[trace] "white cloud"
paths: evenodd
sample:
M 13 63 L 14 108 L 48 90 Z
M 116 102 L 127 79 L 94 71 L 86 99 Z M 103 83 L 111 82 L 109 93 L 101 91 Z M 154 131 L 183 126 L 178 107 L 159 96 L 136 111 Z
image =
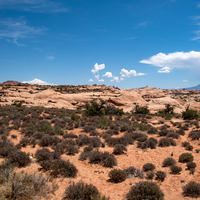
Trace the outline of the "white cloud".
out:
M 88 82 L 93 82 L 94 80 L 93 79 L 89 79 Z
M 54 59 L 54 56 L 47 56 L 47 59 L 52 60 Z
M 188 82 L 188 80 L 183 80 L 183 82 Z
M 59 3 L 54 1 L 48 0 L 0 0 L 0 9 L 18 10 L 22 10 L 28 12 L 48 13 L 68 12 L 70 11 L 69 9 L 63 6 Z
M 171 72 L 171 68 L 167 67 L 165 67 L 161 68 L 159 71 L 158 69 L 158 73 L 170 73 Z
M 57 84 L 48 83 L 39 79 L 36 78 L 31 81 L 23 81 L 22 83 L 36 84 L 43 85 L 55 85 Z
M 121 81 L 123 81 L 125 79 L 121 77 L 120 80 Z
M 117 77 L 113 77 L 113 80 L 112 78 L 111 82 L 116 81 L 114 82 L 119 82 L 119 78 Z
M 200 8 L 200 3 L 198 3 L 197 6 L 197 8 Z
M 11 18 L 8 19 L 0 20 L 0 37 L 10 38 L 14 38 L 15 40 L 14 42 L 18 41 L 17 40 L 17 38 L 26 38 L 31 37 L 35 35 L 43 34 L 48 29 L 44 27 L 39 28 L 35 28 L 27 25 L 25 20 L 21 18 L 17 20 L 14 20 Z
M 94 74 L 95 74 L 99 72 L 99 70 L 103 70 L 105 68 L 105 64 L 102 64 L 98 65 L 97 62 L 94 66 L 94 68 L 90 71 Z
M 124 77 L 138 76 L 147 75 L 143 73 L 138 73 L 134 70 L 131 70 L 129 71 L 123 68 L 123 70 L 122 68 L 120 74 L 123 78 Z
M 16 44 L 18 47 L 23 46 L 24 46 L 24 45 L 17 42 L 17 38 L 15 38 L 12 40 L 6 39 L 6 41 Z
M 104 82 L 104 80 L 103 79 L 99 79 L 99 74 L 95 76 L 96 81 L 100 82 Z
M 159 70 L 159 73 L 168 73 L 174 68 L 185 69 L 189 68 L 190 69 L 198 69 L 200 65 L 200 52 L 192 51 L 188 52 L 176 52 L 167 54 L 161 53 L 159 53 L 153 56 L 146 60 L 141 60 L 140 63 L 142 63 L 149 64 L 154 66 L 161 67 L 161 70 Z
M 112 72 L 106 72 L 103 76 L 107 77 L 112 78 Z

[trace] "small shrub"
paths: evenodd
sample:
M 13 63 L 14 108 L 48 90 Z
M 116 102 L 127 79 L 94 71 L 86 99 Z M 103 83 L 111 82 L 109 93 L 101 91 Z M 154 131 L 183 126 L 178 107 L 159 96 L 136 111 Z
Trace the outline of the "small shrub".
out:
M 185 147 L 185 150 L 192 151 L 193 150 L 193 146 L 191 145 L 189 145 Z
M 50 166 L 51 172 L 51 173 L 54 177 L 58 177 L 56 176 L 60 175 L 64 177 L 76 177 L 78 171 L 76 167 L 71 163 L 70 164 L 69 160 L 65 161 L 66 160 L 57 159 L 53 161 L 51 167 Z
M 78 153 L 79 151 L 77 147 L 70 145 L 66 147 L 66 155 L 74 155 Z
M 155 165 L 151 163 L 147 163 L 143 165 L 143 171 L 147 172 L 148 171 L 153 171 L 155 169 Z
M 186 142 L 182 142 L 182 147 L 185 147 L 190 145 L 190 143 L 185 141 Z
M 89 145 L 90 146 L 84 147 L 83 151 L 85 152 L 89 152 L 93 150 L 93 147 Z
M 71 139 L 76 138 L 78 138 L 78 136 L 71 132 L 69 133 L 67 133 L 63 135 L 63 136 L 64 139 L 69 138 L 73 138 Z
M 187 110 L 183 112 L 182 111 L 182 116 L 184 120 L 189 120 L 198 119 L 199 115 L 197 111 L 195 110 L 188 110 L 190 109 Z
M 189 137 L 193 140 L 199 140 L 200 136 L 200 131 L 191 131 L 188 136 Z
M 162 164 L 163 164 L 163 167 L 166 167 L 171 166 L 176 164 L 176 162 L 173 158 L 169 157 L 165 159 L 164 160 Z
M 45 148 L 41 149 L 38 149 L 35 154 L 35 159 L 36 157 L 37 162 L 48 160 L 52 159 L 52 157 L 53 159 L 52 154 L 49 149 Z
M 126 179 L 127 175 L 126 171 L 118 169 L 114 169 L 110 171 L 108 175 L 109 176 L 111 181 L 115 183 L 117 183 L 122 182 Z
M 157 134 L 158 132 L 157 128 L 153 127 L 152 127 L 146 132 L 149 134 Z
M 115 157 L 113 156 L 115 155 L 110 154 L 112 155 L 110 155 L 104 159 L 103 160 L 102 162 L 104 167 L 107 167 L 112 168 L 112 167 L 117 165 L 117 161 Z
M 188 153 L 184 153 L 180 155 L 179 158 L 179 162 L 184 163 L 192 162 L 194 158 L 192 154 Z
M 18 167 L 25 167 L 31 163 L 31 158 L 30 160 L 29 154 L 28 156 L 25 152 L 17 151 L 15 151 L 10 152 L 10 153 L 8 157 L 8 163 L 12 164 Z
M 171 173 L 174 174 L 179 174 L 182 170 L 182 168 L 178 166 L 174 165 L 173 165 L 171 166 L 170 167 Z
M 154 178 L 155 174 L 153 171 L 150 171 L 146 173 L 146 179 L 148 180 L 152 180 Z
M 124 154 L 124 151 L 127 151 L 126 145 L 125 147 L 123 144 L 116 144 L 113 151 L 113 154 L 118 155 Z
M 138 177 L 142 179 L 144 178 L 144 174 L 142 170 L 138 169 L 136 169 L 134 175 L 136 177 Z
M 190 170 L 192 168 L 196 168 L 196 163 L 194 162 L 188 162 L 187 165 L 186 165 L 188 170 Z
M 126 194 L 126 199 L 129 200 L 142 200 L 146 199 L 157 200 L 164 200 L 164 195 L 160 188 L 157 184 L 153 182 L 145 181 L 146 182 L 142 182 L 136 183 L 136 185 L 131 187 L 128 194 Z
M 99 195 L 98 189 L 94 186 L 92 184 L 88 184 L 81 181 L 77 182 L 79 183 L 74 183 L 68 186 L 65 191 L 64 194 L 63 200 L 77 200 L 81 199 L 88 200 L 92 200 L 92 196 L 96 196 Z
M 159 148 L 160 147 L 163 147 L 176 146 L 176 144 L 174 140 L 172 139 L 165 138 L 161 138 L 158 143 Z
M 134 166 L 130 166 L 129 168 L 125 169 L 125 170 L 127 174 L 127 175 L 131 175 L 135 173 L 136 169 Z
M 162 171 L 158 171 L 157 170 L 155 179 L 160 181 L 163 182 L 164 181 L 166 177 L 166 173 Z
M 150 110 L 149 112 L 148 106 L 139 106 L 138 103 L 135 107 L 135 114 L 149 114 Z M 133 111 L 132 110 L 132 112 L 133 112 Z
M 190 182 L 186 185 L 183 187 L 183 194 L 184 198 L 186 196 L 194 198 L 196 198 L 200 197 L 200 184 L 195 182 L 196 181 L 192 181 Z

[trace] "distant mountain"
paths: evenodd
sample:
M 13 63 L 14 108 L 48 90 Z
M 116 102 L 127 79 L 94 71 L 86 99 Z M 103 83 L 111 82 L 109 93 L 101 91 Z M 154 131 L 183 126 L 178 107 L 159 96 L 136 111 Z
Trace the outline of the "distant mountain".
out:
M 17 81 L 6 81 L 2 83 L 0 83 L 0 85 L 15 85 L 19 86 L 26 85 L 39 85 L 37 84 L 36 84 L 22 83 Z
M 192 87 L 186 88 L 184 89 L 190 90 L 194 89 L 195 90 L 200 90 L 200 83 L 199 85 Z

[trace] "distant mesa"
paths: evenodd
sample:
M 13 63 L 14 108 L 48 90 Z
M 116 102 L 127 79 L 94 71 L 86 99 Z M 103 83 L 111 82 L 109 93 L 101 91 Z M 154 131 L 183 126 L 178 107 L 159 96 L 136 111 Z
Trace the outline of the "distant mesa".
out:
M 200 90 L 200 84 L 198 85 L 193 87 L 185 88 L 183 89 L 192 90 Z
M 0 83 L 0 85 L 13 85 L 22 86 L 27 85 L 25 86 L 30 85 L 37 85 L 39 84 L 34 84 L 24 83 L 16 81 L 12 81 L 8 80 L 10 81 L 6 81 L 2 83 Z

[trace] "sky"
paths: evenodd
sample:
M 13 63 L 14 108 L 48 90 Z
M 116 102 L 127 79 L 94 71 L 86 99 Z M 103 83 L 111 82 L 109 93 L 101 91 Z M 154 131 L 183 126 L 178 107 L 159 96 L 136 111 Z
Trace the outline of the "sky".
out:
M 148 86 L 166 89 L 172 88 L 174 89 L 191 87 L 200 84 L 200 0 L 80 0 L 0 0 L 0 82 L 11 80 L 30 83 L 64 85 L 91 85 L 95 84 L 100 85 L 115 86 L 123 89 L 127 88 L 130 89 Z

